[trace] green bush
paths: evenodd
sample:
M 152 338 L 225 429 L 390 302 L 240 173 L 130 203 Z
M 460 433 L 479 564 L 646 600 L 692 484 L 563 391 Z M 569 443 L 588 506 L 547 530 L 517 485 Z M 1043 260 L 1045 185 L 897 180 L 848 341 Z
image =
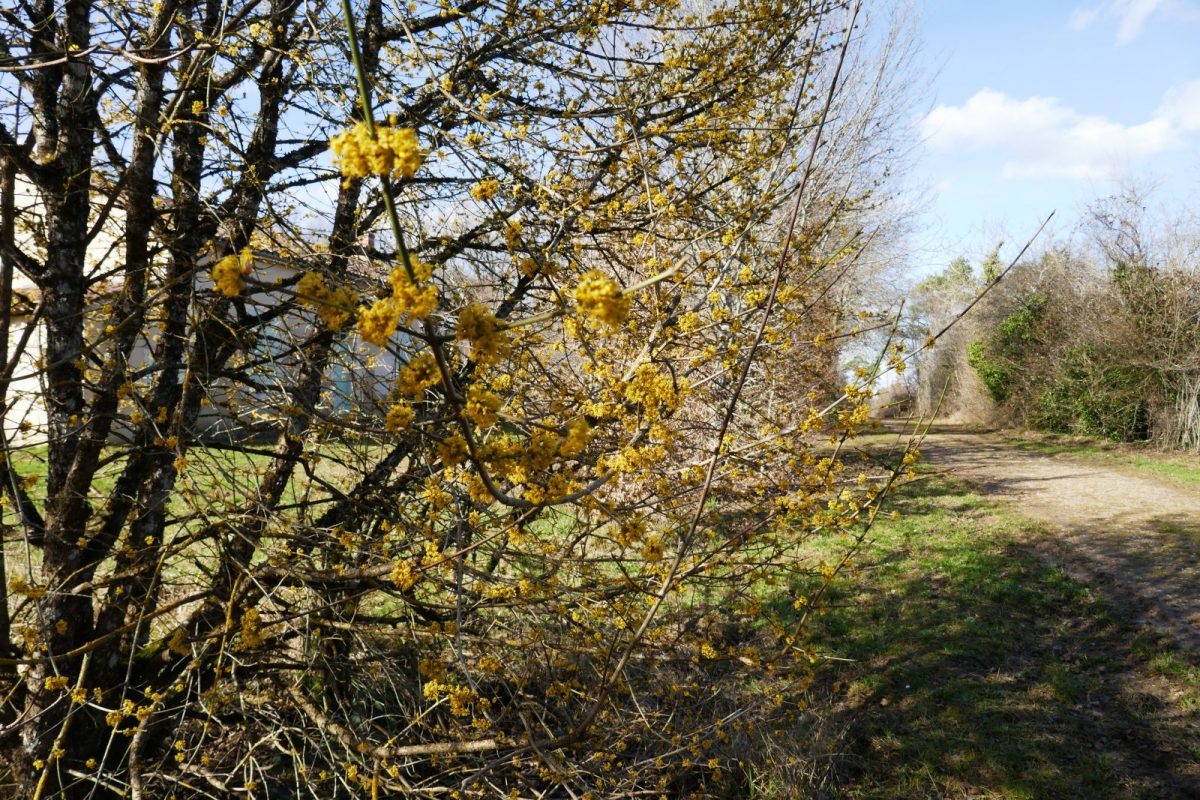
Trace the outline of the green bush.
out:
M 1068 432 L 1100 437 L 1116 441 L 1136 441 L 1148 438 L 1150 430 L 1146 388 L 1154 375 L 1135 367 L 1113 365 L 1113 360 L 1102 354 L 1097 355 L 1092 347 L 1078 347 L 1068 352 L 1054 375 L 1048 376 L 1050 383 L 1033 405 L 1025 421 L 1033 427 L 1054 432 Z
M 998 403 L 1004 403 L 1008 397 L 1010 385 L 1010 377 L 1008 371 L 999 363 L 989 358 L 986 345 L 983 341 L 975 341 L 968 347 L 968 363 L 974 370 L 983 383 L 992 399 Z
M 1013 392 L 1015 377 L 1023 371 L 1023 363 L 1027 358 L 1032 345 L 1037 342 L 1036 329 L 1044 315 L 1049 303 L 1049 297 L 1043 294 L 1034 294 L 1024 299 L 1015 311 L 1003 319 L 994 333 L 983 340 L 974 341 L 968 348 L 968 362 L 984 384 L 993 400 L 1000 404 L 1007 402 Z

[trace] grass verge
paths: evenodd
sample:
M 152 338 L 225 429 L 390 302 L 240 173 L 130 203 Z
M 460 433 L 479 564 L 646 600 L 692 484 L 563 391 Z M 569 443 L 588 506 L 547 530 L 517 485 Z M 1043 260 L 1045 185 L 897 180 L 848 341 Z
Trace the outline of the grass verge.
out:
M 1200 485 L 1200 457 L 1154 451 L 1143 445 L 1129 444 L 1118 444 L 1085 438 L 1032 432 L 1015 435 L 1010 434 L 1002 436 L 1006 443 L 1017 448 L 1048 455 L 1064 455 L 1081 458 L 1106 466 L 1124 468 L 1153 477 L 1163 478 L 1191 488 Z
M 943 479 L 925 479 L 906 487 L 898 498 L 901 519 L 878 524 L 858 561 L 858 574 L 840 581 L 809 630 L 815 645 L 834 662 L 827 672 L 834 710 L 846 732 L 844 754 L 835 761 L 832 798 L 1159 798 L 1200 796 L 1198 761 L 1200 678 L 1196 665 L 1164 643 L 1139 634 L 1106 603 L 1041 559 L 1029 544 L 1043 533 L 995 510 L 963 484 Z M 813 545 L 815 559 L 822 556 L 821 545 Z

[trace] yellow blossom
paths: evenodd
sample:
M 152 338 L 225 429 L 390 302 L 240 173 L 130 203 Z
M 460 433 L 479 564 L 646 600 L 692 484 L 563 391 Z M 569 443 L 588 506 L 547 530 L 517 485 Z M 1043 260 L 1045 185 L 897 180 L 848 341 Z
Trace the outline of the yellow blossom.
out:
M 615 330 L 623 323 L 629 312 L 630 300 L 613 280 L 598 270 L 592 270 L 583 275 L 574 292 L 574 297 L 579 310 L 584 314 L 605 323 L 608 327 Z
M 407 403 L 402 402 L 394 405 L 390 408 L 387 414 L 385 424 L 386 430 L 393 433 L 402 431 L 410 426 L 414 417 L 414 412 L 411 405 Z
M 242 644 L 246 647 L 256 647 L 261 645 L 264 641 L 261 629 L 261 623 L 260 614 L 257 609 L 251 608 L 246 611 L 243 615 L 241 632 Z
M 390 574 L 390 578 L 393 584 L 402 591 L 406 591 L 412 588 L 416 583 L 419 577 L 408 562 L 402 559 L 398 559 L 394 564 Z
M 9 582 L 9 587 L 11 592 L 35 599 L 39 598 L 45 594 L 45 588 L 27 582 L 26 580 L 19 576 L 13 576 Z
M 560 455 L 567 458 L 579 455 L 591 440 L 592 433 L 591 428 L 586 419 L 579 417 L 568 422 L 566 435 L 559 448 Z
M 211 271 L 211 276 L 215 289 L 227 297 L 233 297 L 241 294 L 245 286 L 244 278 L 251 272 L 254 260 L 252 252 L 247 249 L 236 255 L 228 255 L 218 261 Z
M 510 351 L 510 346 L 505 336 L 501 333 L 497 319 L 485 308 L 481 304 L 473 303 L 464 308 L 460 313 L 456 333 L 458 340 L 470 342 L 472 347 L 471 359 L 486 364 L 493 364 Z
M 702 321 L 699 315 L 695 312 L 688 312 L 680 317 L 678 323 L 679 329 L 684 333 L 690 333 L 699 329 L 702 325 Z
M 358 330 L 364 341 L 379 347 L 384 346 L 389 340 L 399 324 L 400 314 L 395 302 L 392 298 L 384 298 L 377 301 L 368 307 L 360 307 L 358 315 Z
M 650 537 L 644 542 L 641 553 L 644 560 L 651 562 L 655 562 L 661 560 L 664 552 L 664 548 L 660 538 L 656 535 Z
M 342 175 L 348 178 L 364 178 L 371 175 L 405 178 L 411 178 L 424 161 L 426 153 L 419 145 L 416 133 L 412 128 L 396 128 L 377 125 L 373 139 L 365 124 L 360 122 L 350 129 L 334 136 L 329 142 L 334 155 L 334 162 Z
M 396 384 L 399 391 L 404 395 L 413 399 L 419 399 L 426 389 L 440 382 L 440 374 L 434 356 L 428 353 L 424 353 L 412 359 L 401 369 Z
M 453 467 L 465 461 L 470 456 L 466 441 L 458 434 L 454 434 L 442 441 L 439 447 L 439 453 L 445 467 Z
M 423 689 L 423 694 L 427 699 L 434 700 L 444 696 L 449 700 L 451 714 L 458 716 L 467 716 L 470 712 L 470 705 L 476 698 L 474 692 L 468 687 L 451 685 L 431 680 Z
M 432 265 L 414 259 L 410 263 L 415 281 L 409 277 L 408 271 L 401 266 L 393 269 L 389 276 L 389 283 L 392 288 L 392 298 L 397 312 L 400 316 L 407 315 L 415 319 L 426 319 L 436 307 L 438 298 L 437 287 L 428 283 L 432 273 Z
M 434 477 L 431 477 L 426 480 L 424 490 L 421 495 L 422 499 L 426 501 L 434 511 L 438 511 L 444 508 L 450 503 L 453 498 L 444 488 L 440 480 Z
M 492 425 L 497 421 L 497 412 L 501 405 L 501 400 L 496 394 L 481 387 L 477 384 L 473 384 L 469 389 L 465 411 L 467 416 L 483 429 Z
M 346 287 L 329 289 L 322 274 L 314 272 L 307 272 L 301 278 L 296 287 L 297 300 L 314 309 L 326 326 L 333 330 L 340 330 L 352 316 L 354 307 L 357 302 L 357 293 Z
M 510 252 L 514 250 L 521 244 L 521 236 L 523 229 L 523 223 L 518 219 L 511 219 L 506 222 L 504 234 L 507 248 Z M 536 263 L 533 268 L 536 270 Z
M 495 198 L 499 192 L 500 186 L 497 180 L 493 178 L 487 178 L 474 185 L 470 190 L 471 196 L 477 200 L 484 201 Z
M 663 411 L 669 413 L 678 409 L 682 401 L 682 395 L 687 385 L 681 382 L 677 387 L 675 379 L 669 374 L 659 371 L 653 364 L 642 364 L 638 368 L 624 390 L 624 397 L 631 402 L 641 404 L 645 409 L 647 419 L 657 419 Z

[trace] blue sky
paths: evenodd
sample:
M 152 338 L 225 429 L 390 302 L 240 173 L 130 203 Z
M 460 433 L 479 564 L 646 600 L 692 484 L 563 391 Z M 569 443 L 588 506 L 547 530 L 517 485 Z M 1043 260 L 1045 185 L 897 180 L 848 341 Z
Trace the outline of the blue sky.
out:
M 914 119 L 921 140 L 911 178 L 928 193 L 927 211 L 917 222 L 913 266 L 918 273 L 935 272 L 960 253 L 977 259 L 1001 240 L 1009 256 L 1051 210 L 1057 210 L 1052 236 L 1071 237 L 1089 201 L 1112 194 L 1123 180 L 1156 185 L 1154 201 L 1168 208 L 1199 205 L 1200 191 L 1200 0 L 917 0 L 924 65 L 933 75 L 931 91 Z

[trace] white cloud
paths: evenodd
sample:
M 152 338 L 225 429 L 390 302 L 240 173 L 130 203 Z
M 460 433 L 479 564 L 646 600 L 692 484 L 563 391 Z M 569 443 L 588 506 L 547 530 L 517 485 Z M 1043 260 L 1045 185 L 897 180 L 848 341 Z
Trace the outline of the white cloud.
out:
M 1078 8 L 1072 11 L 1071 15 L 1068 21 L 1069 28 L 1074 31 L 1080 31 L 1085 29 L 1095 22 L 1099 17 L 1103 10 L 1103 6 L 1098 7 L 1084 8 Z
M 1168 91 L 1164 97 L 1163 102 L 1156 112 L 1156 117 L 1168 120 L 1181 131 L 1192 133 L 1200 132 L 1200 80 L 1196 80 L 1182 86 L 1176 87 Z
M 1194 8 L 1183 0 L 1107 0 L 1099 5 L 1075 8 L 1068 19 L 1068 28 L 1077 31 L 1082 30 L 1090 26 L 1102 17 L 1115 20 L 1117 28 L 1117 45 L 1124 45 L 1133 41 L 1141 34 L 1148 19 L 1157 12 L 1172 12 L 1177 16 L 1191 17 L 1194 13 Z
M 1016 99 L 991 89 L 980 90 L 962 106 L 938 106 L 920 122 L 920 131 L 930 146 L 944 151 L 997 152 L 1005 158 L 1001 175 L 1010 178 L 1037 178 L 1106 179 L 1124 173 L 1134 164 L 1158 154 L 1187 146 L 1189 134 L 1200 132 L 1200 80 L 1169 91 L 1151 119 L 1135 125 L 1124 125 L 1101 116 L 1082 114 L 1054 98 L 1038 97 Z
M 1164 5 L 1163 0 L 1116 0 L 1113 4 L 1119 20 L 1117 44 L 1125 44 L 1136 38 L 1141 32 L 1148 17 Z

